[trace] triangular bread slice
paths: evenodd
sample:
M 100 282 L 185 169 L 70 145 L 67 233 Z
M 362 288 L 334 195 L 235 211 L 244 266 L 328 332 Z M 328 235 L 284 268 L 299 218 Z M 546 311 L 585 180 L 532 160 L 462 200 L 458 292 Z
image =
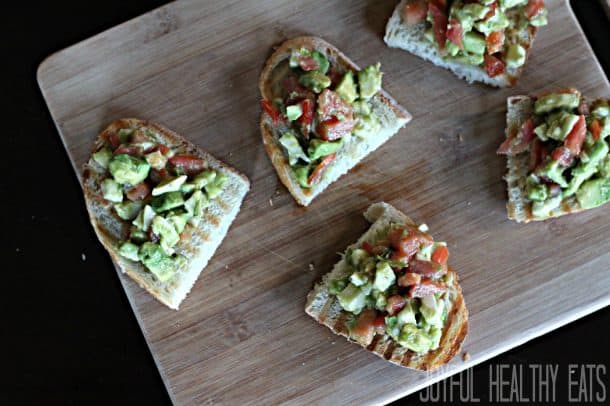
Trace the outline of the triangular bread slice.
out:
M 104 146 L 104 133 L 117 133 L 120 128 L 142 128 L 152 130 L 157 142 L 168 146 L 178 154 L 192 155 L 203 159 L 209 167 L 226 174 L 227 180 L 220 195 L 210 201 L 210 205 L 206 208 L 204 216 L 196 227 L 186 226 L 181 240 L 175 248 L 177 252 L 187 257 L 188 265 L 167 282 L 159 282 L 141 263 L 132 261 L 118 254 L 117 245 L 127 235 L 131 222 L 120 219 L 112 208 L 112 204 L 103 198 L 101 190 L 101 182 L 105 176 L 105 170 L 91 160 L 83 166 L 83 186 L 86 204 L 91 223 L 99 239 L 121 271 L 129 276 L 162 303 L 173 309 L 178 309 L 180 304 L 190 291 L 198 277 L 222 241 L 239 210 L 250 184 L 248 179 L 236 170 L 220 161 L 174 132 L 153 122 L 130 118 L 115 121 L 99 134 L 95 141 L 93 153 Z
M 453 273 L 453 281 L 449 288 L 449 302 L 452 306 L 447 309 L 448 313 L 443 330 L 439 348 L 423 355 L 419 355 L 398 345 L 390 336 L 377 334 L 370 345 L 363 348 L 395 364 L 405 367 L 427 371 L 436 369 L 450 361 L 459 351 L 468 330 L 468 314 L 461 288 L 458 282 L 458 275 L 450 267 L 448 272 Z M 348 313 L 343 311 L 336 297 L 329 292 L 329 285 L 330 281 L 346 276 L 350 271 L 346 261 L 343 257 L 334 267 L 331 272 L 325 275 L 320 283 L 308 294 L 305 311 L 318 322 L 330 328 L 334 333 L 350 339 L 347 327 L 345 323 Z M 389 204 L 382 202 L 371 205 L 363 215 L 372 225 L 359 240 L 347 248 L 360 248 L 364 241 L 369 241 L 380 232 L 384 232 L 392 222 L 417 226 L 410 218 Z
M 470 83 L 479 82 L 498 87 L 506 87 L 513 86 L 518 80 L 525 65 L 516 69 L 509 69 L 504 73 L 491 78 L 483 67 L 469 65 L 443 58 L 437 48 L 426 39 L 424 35 L 426 25 L 423 23 L 410 25 L 403 22 L 401 15 L 405 5 L 412 0 L 402 0 L 397 6 L 387 24 L 384 40 L 388 46 L 405 50 L 440 67 L 450 70 L 456 75 Z M 519 43 L 526 49 L 526 62 L 537 31 L 536 27 L 529 26 L 527 33 L 519 39 Z
M 379 132 L 364 139 L 354 137 L 342 147 L 337 156 L 325 171 L 320 181 L 309 189 L 302 188 L 294 176 L 283 148 L 278 141 L 280 136 L 277 132 L 270 117 L 264 111 L 261 115 L 260 126 L 263 142 L 268 155 L 282 182 L 300 205 L 306 206 L 332 183 L 347 172 L 373 151 L 377 149 L 411 120 L 412 116 L 385 91 L 381 90 L 372 99 L 372 110 L 380 120 L 381 127 Z M 275 68 L 281 63 L 289 59 L 293 49 L 307 48 L 320 51 L 328 57 L 331 65 L 339 65 L 348 70 L 359 71 L 361 68 L 335 47 L 320 38 L 312 37 L 299 37 L 285 41 L 279 46 L 268 59 L 261 73 L 259 80 L 259 89 L 263 99 L 271 99 L 271 86 L 274 81 L 273 74 Z

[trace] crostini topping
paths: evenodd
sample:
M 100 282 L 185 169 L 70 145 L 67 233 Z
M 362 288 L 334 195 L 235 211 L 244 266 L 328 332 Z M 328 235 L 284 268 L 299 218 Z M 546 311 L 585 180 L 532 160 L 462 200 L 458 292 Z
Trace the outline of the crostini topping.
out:
M 547 10 L 543 0 L 457 0 L 449 2 L 442 0 L 409 0 L 403 9 L 402 18 L 406 24 L 426 24 L 425 37 L 438 48 L 443 58 L 471 65 L 483 66 L 491 78 L 504 73 L 507 69 L 517 69 L 526 62 L 527 31 L 530 26 L 539 27 L 547 24 Z
M 533 217 L 546 218 L 564 202 L 571 205 L 575 200 L 582 209 L 594 208 L 610 201 L 610 147 L 606 139 L 610 133 L 610 123 L 608 102 L 600 100 L 589 106 L 583 101 L 579 92 L 574 89 L 567 89 L 562 91 L 541 96 L 536 99 L 531 117 L 527 118 L 516 133 L 510 134 L 497 151 L 498 154 L 513 155 L 530 153 L 529 170 L 526 180 L 527 199 L 531 200 Z
M 364 138 L 380 129 L 379 119 L 374 110 L 370 99 L 381 90 L 382 74 L 379 63 L 356 72 L 332 65 L 328 57 L 319 51 L 306 48 L 293 49 L 288 62 L 288 72 L 281 82 L 281 86 L 274 94 L 273 100 L 261 100 L 263 110 L 277 128 L 278 136 L 277 142 L 281 145 L 287 157 L 294 177 L 303 188 L 307 189 L 320 182 L 328 168 L 352 136 Z
M 118 245 L 118 253 L 127 259 L 142 263 L 160 282 L 170 281 L 186 263 L 186 258 L 180 254 L 177 246 L 181 239 L 181 235 L 188 225 L 194 226 L 203 218 L 205 207 L 222 192 L 227 176 L 222 172 L 209 168 L 205 161 L 195 156 L 177 154 L 167 146 L 156 142 L 157 137 L 149 129 L 137 128 L 125 128 L 104 134 L 105 144 L 93 154 L 89 165 L 96 165 L 106 176 L 100 184 L 103 198 L 112 204 L 116 215 L 122 220 L 131 224 L 128 237 Z
M 447 263 L 449 252 L 445 243 L 436 241 L 421 228 L 402 224 L 391 224 L 386 231 L 377 235 L 375 239 L 366 241 L 358 248 L 349 248 L 344 255 L 347 268 L 343 278 L 330 281 L 330 293 L 335 295 L 341 308 L 352 314 L 348 324 L 351 338 L 365 345 L 369 345 L 375 334 L 387 334 L 400 345 L 415 352 L 424 353 L 438 348 L 449 305 L 448 288 L 453 282 L 453 274 L 448 272 Z

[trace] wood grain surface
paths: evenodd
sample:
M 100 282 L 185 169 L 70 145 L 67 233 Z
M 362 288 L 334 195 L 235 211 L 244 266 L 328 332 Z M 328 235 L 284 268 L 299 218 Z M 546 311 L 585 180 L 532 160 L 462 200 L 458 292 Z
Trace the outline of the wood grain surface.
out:
M 183 0 L 169 4 L 53 55 L 43 62 L 38 73 L 39 83 L 78 177 L 96 133 L 115 118 L 131 116 L 157 120 L 247 174 L 253 185 L 230 232 L 178 312 L 165 308 L 123 275 L 119 275 L 172 399 L 178 404 L 225 403 L 275 404 L 280 402 L 337 404 L 389 402 L 610 304 L 609 207 L 538 224 L 520 225 L 507 220 L 505 208 L 504 159 L 493 153 L 503 138 L 506 96 L 575 86 L 591 97 L 610 96 L 610 87 L 566 1 L 548 1 L 551 25 L 541 29 L 521 81 L 515 88 L 498 90 L 480 85 L 470 86 L 447 72 L 404 52 L 383 46 L 382 35 L 394 3 L 374 1 Z M 467 363 L 457 356 L 445 369 L 429 374 L 396 367 L 335 336 L 303 313 L 306 295 L 316 280 L 331 269 L 340 252 L 368 228 L 361 214 L 370 203 L 385 200 L 419 221 L 428 223 L 435 238 L 450 242 L 452 266 L 459 272 L 470 313 L 470 330 L 463 348 L 472 356 Z M 287 38 L 304 34 L 319 35 L 334 44 L 361 65 L 382 61 L 385 88 L 415 116 L 408 126 L 315 200 L 308 209 L 299 208 L 279 182 L 264 151 L 258 128 L 259 111 L 258 74 L 273 45 Z

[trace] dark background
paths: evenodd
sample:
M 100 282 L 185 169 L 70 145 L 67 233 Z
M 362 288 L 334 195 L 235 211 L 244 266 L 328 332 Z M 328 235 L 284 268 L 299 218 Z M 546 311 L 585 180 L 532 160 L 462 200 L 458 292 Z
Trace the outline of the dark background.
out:
M 2 311 L 0 334 L 0 404 L 169 404 L 170 400 L 109 258 L 90 227 L 80 188 L 35 80 L 37 66 L 48 55 L 165 3 L 165 1 L 108 0 L 103 2 L 85 2 L 74 4 L 64 1 L 35 5 L 30 2 L 4 5 L 0 27 L 1 74 L 0 113 L 2 118 L 0 166 L 0 199 L 2 203 L 0 222 L 2 254 L 0 300 Z M 610 350 L 608 335 L 610 323 L 609 307 L 474 368 L 475 396 L 486 404 L 489 367 L 503 364 L 559 364 L 557 402 L 567 402 L 567 366 L 571 363 L 609 364 Z M 610 24 L 598 3 L 592 0 L 575 0 L 572 5 L 606 73 L 610 72 Z M 418 393 L 400 401 L 404 404 L 416 404 L 421 400 Z M 610 399 L 610 370 L 605 374 L 606 394 Z

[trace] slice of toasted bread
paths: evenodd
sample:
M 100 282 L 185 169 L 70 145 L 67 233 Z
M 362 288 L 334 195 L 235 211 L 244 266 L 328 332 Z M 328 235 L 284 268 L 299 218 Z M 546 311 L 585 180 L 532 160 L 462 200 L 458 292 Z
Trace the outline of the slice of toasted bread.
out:
M 370 345 L 363 348 L 397 365 L 420 370 L 433 370 L 450 361 L 459 350 L 468 330 L 468 313 L 457 275 L 454 270 L 448 269 L 453 275 L 453 281 L 449 288 L 449 302 L 451 306 L 447 309 L 448 313 L 443 330 L 440 346 L 436 350 L 420 355 L 399 345 L 390 336 L 377 334 Z M 312 291 L 308 294 L 305 311 L 318 322 L 328 327 L 335 333 L 350 339 L 348 329 L 345 322 L 349 313 L 343 310 L 335 296 L 329 292 L 329 285 L 330 281 L 346 276 L 350 271 L 346 261 L 343 257 L 334 267 L 332 271 L 324 276 L 320 284 L 315 285 Z M 366 219 L 373 224 L 356 243 L 352 244 L 349 248 L 359 248 L 364 241 L 371 241 L 378 233 L 386 231 L 391 222 L 417 226 L 410 218 L 390 205 L 382 202 L 371 205 L 364 214 Z
M 320 181 L 309 189 L 305 189 L 300 186 L 294 175 L 282 146 L 277 142 L 280 136 L 272 120 L 264 111 L 261 115 L 260 127 L 265 148 L 282 182 L 300 205 L 306 206 L 333 182 L 346 173 L 370 153 L 379 147 L 396 133 L 412 119 L 411 115 L 402 107 L 385 91 L 381 90 L 371 99 L 373 112 L 379 117 L 381 126 L 378 134 L 372 134 L 365 139 L 353 137 L 341 148 L 336 157 L 325 171 Z M 332 66 L 337 66 L 345 70 L 360 71 L 359 67 L 335 47 L 320 38 L 312 37 L 298 37 L 284 42 L 277 48 L 267 61 L 261 73 L 259 80 L 259 87 L 262 98 L 272 100 L 271 86 L 274 80 L 273 74 L 276 67 L 290 58 L 292 50 L 304 47 L 313 50 L 318 50 L 327 56 Z
M 176 247 L 176 251 L 187 258 L 189 266 L 178 271 L 174 277 L 165 283 L 158 281 L 141 263 L 132 261 L 118 254 L 117 244 L 126 238 L 131 223 L 120 219 L 112 208 L 112 204 L 103 198 L 101 190 L 101 181 L 107 176 L 106 171 L 92 160 L 85 164 L 83 170 L 83 186 L 86 204 L 91 222 L 99 239 L 121 271 L 129 276 L 161 302 L 176 311 L 182 301 L 190 291 L 199 275 L 222 241 L 239 210 L 242 202 L 249 188 L 249 180 L 235 169 L 228 166 L 194 145 L 179 135 L 158 124 L 138 119 L 120 119 L 109 125 L 95 140 L 93 153 L 104 145 L 104 134 L 118 131 L 122 128 L 144 128 L 152 130 L 157 142 L 168 146 L 178 154 L 194 155 L 204 160 L 208 166 L 227 175 L 227 180 L 221 194 L 216 198 L 211 200 L 205 211 L 204 217 L 195 228 L 189 225 L 185 228 L 181 240 Z
M 387 24 L 384 40 L 388 46 L 405 50 L 431 62 L 436 65 L 450 70 L 456 75 L 470 83 L 477 82 L 482 82 L 492 86 L 501 87 L 513 86 L 520 76 L 524 65 L 517 69 L 509 69 L 504 73 L 491 78 L 483 67 L 465 64 L 442 57 L 437 47 L 425 38 L 424 34 L 426 23 L 408 25 L 402 20 L 402 11 L 407 3 L 414 0 L 402 0 L 397 6 Z M 519 38 L 519 43 L 526 49 L 526 60 L 532 45 L 537 31 L 535 27 L 529 26 L 527 33 Z

